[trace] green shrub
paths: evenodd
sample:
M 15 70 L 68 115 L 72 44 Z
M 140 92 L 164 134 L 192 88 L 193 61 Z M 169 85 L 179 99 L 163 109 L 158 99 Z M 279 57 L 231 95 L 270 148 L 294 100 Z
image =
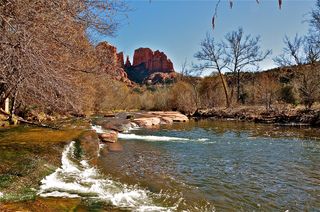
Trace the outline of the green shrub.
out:
M 297 104 L 297 101 L 293 86 L 288 85 L 283 87 L 282 87 L 279 92 L 279 99 L 284 102 L 286 103 L 293 104 Z

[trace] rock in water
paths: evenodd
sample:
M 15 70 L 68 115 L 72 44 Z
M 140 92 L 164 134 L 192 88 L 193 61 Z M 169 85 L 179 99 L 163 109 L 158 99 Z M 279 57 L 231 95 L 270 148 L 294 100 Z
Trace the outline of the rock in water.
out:
M 142 118 L 137 118 L 132 121 L 137 124 L 138 124 L 139 127 L 144 127 L 148 128 L 156 126 L 159 126 L 161 122 L 160 118 L 158 117 L 144 117 Z
M 87 131 L 82 134 L 77 140 L 79 141 L 82 150 L 83 150 L 85 158 L 89 161 L 90 164 L 95 165 L 97 164 L 97 159 L 98 155 L 97 153 L 99 150 L 99 139 L 96 133 L 97 132 L 90 130 L 92 131 Z
M 110 143 L 106 146 L 108 146 L 108 150 L 111 152 L 119 152 L 123 151 L 123 146 L 119 143 Z
M 117 131 L 109 130 L 105 130 L 105 132 L 100 134 L 99 135 L 100 140 L 104 142 L 113 143 L 117 142 L 118 137 L 118 133 Z

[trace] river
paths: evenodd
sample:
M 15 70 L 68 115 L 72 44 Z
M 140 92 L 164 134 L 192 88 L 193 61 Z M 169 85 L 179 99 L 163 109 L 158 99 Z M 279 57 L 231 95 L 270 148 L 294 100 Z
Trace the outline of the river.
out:
M 48 171 L 34 189 L 36 201 L 65 203 L 66 200 L 76 201 L 65 205 L 71 204 L 86 210 L 127 211 L 302 211 L 320 211 L 320 130 L 314 128 L 266 125 L 232 121 L 192 121 L 188 123 L 178 123 L 171 126 L 164 126 L 159 129 L 133 129 L 128 132 L 119 134 L 119 142 L 123 147 L 123 151 L 117 152 L 110 152 L 105 150 L 105 144 L 100 145 L 100 149 L 97 166 L 90 165 L 87 160 L 79 157 L 79 145 L 74 141 L 61 144 L 49 142 L 46 151 L 60 149 L 63 155 L 59 157 L 62 165 Z M 0 142 L 0 148 L 3 153 L 10 149 L 4 138 Z M 5 196 L 4 189 L 0 185 L 0 193 Z M 97 130 L 103 130 L 98 126 L 92 126 Z M 32 207 L 33 203 L 29 201 L 26 205 Z M 16 151 L 23 151 L 17 147 Z

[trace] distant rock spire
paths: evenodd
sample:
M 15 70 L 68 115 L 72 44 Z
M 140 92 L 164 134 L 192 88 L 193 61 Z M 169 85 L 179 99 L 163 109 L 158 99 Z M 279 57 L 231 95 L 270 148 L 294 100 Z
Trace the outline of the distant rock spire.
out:
M 125 67 L 127 68 L 131 67 L 131 63 L 128 55 L 126 58 Z

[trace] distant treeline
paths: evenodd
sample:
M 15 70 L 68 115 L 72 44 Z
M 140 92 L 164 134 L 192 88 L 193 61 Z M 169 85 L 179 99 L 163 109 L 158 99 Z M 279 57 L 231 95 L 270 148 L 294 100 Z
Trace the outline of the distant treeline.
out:
M 108 70 L 101 68 L 94 46 L 94 38 L 98 35 L 113 35 L 128 8 L 124 1 L 116 0 L 90 1 L 81 0 L 67 1 L 60 0 L 54 1 L 39 0 L 35 1 L 27 0 L 0 0 L 0 107 L 9 97 L 11 113 L 25 117 L 41 112 L 51 115 L 61 114 L 88 115 L 95 113 L 102 113 L 112 110 L 144 109 L 149 110 L 179 110 L 186 113 L 191 113 L 199 108 L 222 107 L 233 107 L 239 105 L 263 105 L 269 110 L 276 104 L 303 104 L 307 107 L 311 107 L 319 101 L 320 85 L 319 63 L 320 55 L 320 0 L 318 0 L 315 9 L 310 12 L 310 32 L 304 36 L 296 36 L 292 41 L 289 37 L 284 38 L 284 53 L 273 60 L 280 65 L 279 69 L 258 73 L 245 71 L 255 67 L 270 54 L 271 50 L 261 51 L 260 46 L 260 36 L 245 35 L 241 28 L 226 35 L 224 42 L 217 42 L 209 34 L 201 44 L 201 48 L 195 56 L 202 63 L 189 67 L 184 66 L 175 83 L 158 85 L 129 87 L 125 84 L 114 80 L 109 76 Z M 194 76 L 204 70 L 212 70 L 212 75 L 204 78 Z M 109 64 L 110 72 L 119 67 Z

